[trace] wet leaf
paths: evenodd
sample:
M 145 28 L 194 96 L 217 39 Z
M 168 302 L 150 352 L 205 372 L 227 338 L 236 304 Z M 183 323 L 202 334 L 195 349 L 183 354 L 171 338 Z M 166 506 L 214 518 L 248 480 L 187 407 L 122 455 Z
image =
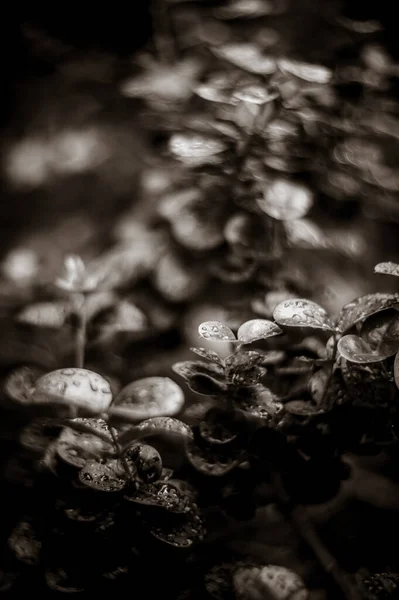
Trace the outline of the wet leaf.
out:
M 189 387 L 195 392 L 204 395 L 222 395 L 227 389 L 227 383 L 225 382 L 224 369 L 218 365 L 199 361 L 184 361 L 176 363 L 172 366 L 173 371 L 185 379 Z
M 198 328 L 198 332 L 200 336 L 208 340 L 219 341 L 237 341 L 236 337 L 229 327 L 218 321 L 207 321 L 200 324 Z
M 359 322 L 364 320 L 375 313 L 391 308 L 399 303 L 399 294 L 374 293 L 372 294 L 368 294 L 357 298 L 344 306 L 341 311 L 336 324 L 338 329 L 341 333 L 345 333 L 349 329 Z
M 263 193 L 263 197 L 257 199 L 258 206 L 266 214 L 278 220 L 287 220 L 298 219 L 304 216 L 309 210 L 313 203 L 313 196 L 310 190 L 306 187 L 300 184 L 279 178 L 270 184 L 266 185 Z
M 146 523 L 151 534 L 162 542 L 178 548 L 188 548 L 197 542 L 202 541 L 206 532 L 203 520 L 196 510 L 192 510 L 191 512 L 180 515 L 172 515 L 168 514 L 168 518 L 160 517 L 157 521 L 153 518 Z
M 109 432 L 106 422 L 100 419 L 76 419 L 74 423 L 81 421 L 83 425 L 87 425 L 93 430 L 98 429 L 101 434 L 105 436 L 105 439 L 91 433 L 77 431 L 67 427 L 62 431 L 55 445 L 57 455 L 65 462 L 70 465 L 80 469 L 84 467 L 87 461 L 92 458 L 97 457 L 103 453 L 113 451 L 112 438 Z
M 314 302 L 304 299 L 289 299 L 282 302 L 276 306 L 273 312 L 273 317 L 276 322 L 283 326 L 307 327 L 314 329 L 320 329 L 326 331 L 330 331 L 334 329 L 326 310 Z
M 40 561 L 40 557 L 42 546 L 42 544 L 32 523 L 28 520 L 21 520 L 16 526 L 8 539 L 8 544 L 16 558 L 23 563 L 30 565 L 38 565 Z
M 307 600 L 310 596 L 303 580 L 295 573 L 286 567 L 274 565 L 269 565 L 265 566 L 243 567 L 236 569 L 233 575 L 233 581 L 238 600 L 258 600 L 261 598 L 274 598 L 277 600 Z
M 238 340 L 245 343 L 249 343 L 263 339 L 266 339 L 283 333 L 279 326 L 271 321 L 263 319 L 253 319 L 242 324 L 238 330 L 237 335 Z
M 141 484 L 136 491 L 130 490 L 125 493 L 124 497 L 127 501 L 143 505 L 161 508 L 170 512 L 179 514 L 189 512 L 191 505 L 190 498 L 182 493 L 171 481 L 167 482 L 159 481 L 154 483 Z
M 85 465 L 79 473 L 79 478 L 80 482 L 92 489 L 104 492 L 119 492 L 127 485 L 127 475 L 121 463 L 118 459 L 110 459 L 101 463 L 97 460 L 88 460 Z
M 310 416 L 322 413 L 323 411 L 318 407 L 312 404 L 311 402 L 298 399 L 299 400 L 293 400 L 288 402 L 284 404 L 285 410 L 290 414 L 298 416 Z
M 384 360 L 388 355 L 382 355 L 377 352 L 373 352 L 369 345 L 360 337 L 356 335 L 344 335 L 338 342 L 338 351 L 342 357 L 351 362 L 362 364 L 377 362 Z
M 142 439 L 146 437 L 157 436 L 162 436 L 171 440 L 176 439 L 191 438 L 193 435 L 190 427 L 184 422 L 174 418 L 168 417 L 154 417 L 143 421 L 136 427 L 130 428 L 118 436 L 119 444 L 123 447 L 130 441 Z
M 224 445 L 213 446 L 205 445 L 198 445 L 194 440 L 186 441 L 186 454 L 189 461 L 192 466 L 201 473 L 208 476 L 217 477 L 223 476 L 235 468 L 239 463 L 239 458 Z
M 133 467 L 132 471 L 136 480 L 146 483 L 151 483 L 160 479 L 163 471 L 162 459 L 158 451 L 153 447 L 147 444 L 137 443 L 135 442 L 124 448 L 119 437 L 118 439 L 119 443 L 123 450 L 123 456 L 126 460 L 128 465 Z
M 120 418 L 129 422 L 135 422 L 154 417 L 163 416 L 172 416 L 178 413 L 183 408 L 184 402 L 184 395 L 180 387 L 174 381 L 167 377 L 159 377 L 155 376 L 141 379 L 133 382 L 124 387 L 115 399 L 115 404 L 110 408 L 109 412 L 113 419 Z
M 276 60 L 272 57 L 263 54 L 259 46 L 250 43 L 240 42 L 231 42 L 212 48 L 212 50 L 216 56 L 233 64 L 249 72 L 264 75 L 270 75 L 276 71 Z
M 380 355 L 393 356 L 399 349 L 399 315 L 397 311 L 393 309 L 376 313 L 366 320 L 363 324 L 360 331 L 360 337 L 366 342 L 373 352 Z
M 375 273 L 391 275 L 399 277 L 399 264 L 392 262 L 385 262 L 377 264 L 374 268 Z
M 257 421 L 266 422 L 270 421 L 283 410 L 283 406 L 278 400 L 277 396 L 268 388 L 260 384 L 259 384 L 247 389 L 245 395 L 235 401 L 235 408 L 241 412 L 244 413 L 247 418 Z
M 45 374 L 36 381 L 34 391 L 31 397 L 32 404 L 45 406 L 49 405 L 65 407 L 71 411 L 71 416 L 88 416 L 94 414 L 99 414 L 108 408 L 112 400 L 112 394 L 109 382 L 100 375 L 90 370 L 78 368 L 64 368 Z
M 4 386 L 4 390 L 9 398 L 18 404 L 23 405 L 31 405 L 31 398 L 36 382 L 44 373 L 43 369 L 32 367 L 24 366 L 16 369 L 7 377 Z
M 206 349 L 207 348 L 195 347 L 191 347 L 190 350 L 201 357 L 206 359 L 222 367 L 223 367 L 223 361 L 215 351 Z
M 206 272 L 202 269 L 194 262 L 190 264 L 174 254 L 170 253 L 164 255 L 160 260 L 152 277 L 153 285 L 168 302 L 184 302 L 193 299 L 200 291 L 204 286 L 206 282 Z
M 224 444 L 232 441 L 236 438 L 238 433 L 229 413 L 217 408 L 213 408 L 208 411 L 203 419 L 199 424 L 199 432 L 202 438 L 207 442 L 211 444 Z
M 58 301 L 51 302 L 42 302 L 29 305 L 16 315 L 16 320 L 21 323 L 42 327 L 58 329 L 64 325 L 70 309 L 66 302 Z

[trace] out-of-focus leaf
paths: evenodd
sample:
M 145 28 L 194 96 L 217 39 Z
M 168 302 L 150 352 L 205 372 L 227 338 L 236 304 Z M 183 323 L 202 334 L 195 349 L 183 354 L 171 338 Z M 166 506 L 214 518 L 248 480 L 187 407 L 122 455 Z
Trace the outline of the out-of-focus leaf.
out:
M 391 275 L 399 277 L 399 264 L 392 262 L 385 262 L 377 264 L 374 268 L 375 273 Z
M 278 400 L 277 396 L 268 388 L 261 384 L 257 384 L 247 389 L 246 394 L 241 398 L 235 401 L 235 408 L 244 414 L 247 419 L 258 421 L 262 424 L 273 419 L 282 412 L 283 406 Z
M 399 294 L 373 293 L 359 297 L 345 305 L 342 309 L 338 317 L 336 325 L 338 329 L 341 333 L 345 333 L 349 329 L 359 322 L 364 320 L 373 314 L 393 307 L 399 303 Z
M 275 10 L 275 5 L 276 3 L 271 0 L 234 0 L 225 6 L 217 7 L 214 11 L 216 17 L 220 19 L 227 19 L 225 20 L 244 18 L 248 19 L 253 18 L 258 18 L 260 17 L 274 14 Z
M 301 578 L 291 570 L 283 566 L 271 565 L 266 566 L 244 567 L 239 567 L 233 574 L 233 582 L 238 600 L 257 600 L 270 598 L 274 598 L 280 600 L 308 600 L 310 597 L 309 592 Z
M 227 255 L 223 256 L 218 260 L 213 261 L 209 268 L 211 274 L 222 281 L 229 283 L 241 283 L 249 280 L 253 277 L 257 267 L 257 259 L 251 256 L 242 256 L 232 253 L 228 253 Z
M 278 60 L 278 67 L 284 72 L 295 76 L 308 82 L 320 84 L 326 84 L 330 82 L 333 74 L 331 70 L 325 66 L 306 63 L 286 58 L 282 58 Z
M 348 361 L 341 358 L 341 368 L 343 377 L 353 402 L 358 406 L 381 407 L 385 407 L 391 404 L 395 394 L 394 386 L 388 381 L 385 374 L 381 368 L 380 363 L 359 364 Z
M 338 342 L 338 350 L 341 356 L 342 356 L 347 360 L 360 364 L 364 364 L 382 361 L 386 359 L 387 355 L 382 354 L 378 352 L 373 352 L 369 345 L 360 337 L 356 335 L 344 335 Z
M 132 423 L 159 416 L 172 416 L 178 413 L 183 408 L 184 402 L 184 395 L 181 389 L 174 381 L 167 377 L 158 377 L 154 376 L 141 379 L 133 382 L 124 387 L 116 397 L 114 405 L 110 407 L 109 413 L 112 418 Z
M 298 399 L 299 400 L 293 400 L 286 403 L 284 405 L 286 412 L 298 416 L 310 416 L 324 412 L 320 408 L 312 404 L 311 402 Z
M 310 190 L 306 187 L 300 184 L 283 179 L 277 179 L 273 182 L 266 185 L 262 198 L 258 198 L 257 201 L 259 208 L 268 215 L 278 220 L 287 220 L 298 219 L 304 216 L 309 210 L 313 203 L 313 196 Z
M 219 341 L 237 341 L 236 337 L 229 327 L 218 321 L 207 321 L 199 325 L 198 331 L 199 335 L 204 338 L 208 340 Z
M 47 327 L 57 329 L 61 328 L 64 324 L 68 315 L 70 308 L 66 302 L 60 301 L 54 301 L 52 302 L 41 302 L 29 305 L 22 310 L 16 317 L 16 320 L 21 323 L 38 326 L 39 327 Z
M 77 573 L 70 573 L 62 568 L 47 568 L 44 575 L 47 586 L 52 590 L 50 591 L 68 593 L 76 593 L 85 591 L 84 584 L 81 572 Z
M 106 492 L 119 492 L 127 485 L 127 475 L 121 463 L 118 459 L 108 459 L 107 461 L 101 462 L 97 460 L 88 460 L 83 468 L 79 473 L 79 478 L 80 482 L 89 487 L 96 490 Z
M 327 311 L 316 303 L 305 299 L 288 299 L 277 305 L 273 312 L 274 321 L 283 326 L 305 327 L 327 331 L 333 330 L 334 326 L 331 322 L 329 317 Z
M 258 217 L 257 215 L 251 215 L 247 213 L 241 212 L 231 216 L 224 228 L 224 236 L 226 240 L 233 248 L 234 252 L 245 257 L 259 258 L 263 259 L 267 256 L 271 256 L 275 253 L 273 229 L 271 225 Z
M 187 132 L 189 133 L 176 133 L 172 135 L 169 141 L 169 150 L 174 157 L 186 164 L 199 166 L 213 161 L 215 156 L 219 155 L 225 152 L 228 148 L 227 144 L 222 141 L 220 137 L 196 133 Z
M 324 233 L 317 225 L 308 219 L 304 218 L 300 219 L 295 219 L 290 221 L 286 221 L 284 225 L 289 245 L 295 248 L 316 249 L 324 249 L 329 247 L 327 236 Z
M 266 339 L 283 333 L 279 326 L 274 322 L 263 319 L 253 319 L 242 324 L 238 330 L 237 337 L 240 342 L 249 343 L 263 339 Z
M 229 413 L 217 408 L 215 408 L 208 411 L 199 425 L 199 432 L 202 438 L 207 442 L 211 444 L 224 444 L 233 441 L 237 436 L 237 429 L 229 416 Z
M 19 522 L 8 539 L 8 544 L 13 553 L 18 560 L 28 565 L 39 565 L 42 546 L 42 543 L 32 523 L 27 518 Z
M 239 463 L 239 455 L 231 449 L 229 445 L 199 445 L 193 440 L 186 441 L 186 455 L 191 465 L 202 474 L 214 477 L 219 477 L 226 474 L 236 467 Z
M 85 264 L 80 256 L 72 254 L 65 257 L 63 273 L 56 281 L 56 286 L 68 292 L 90 292 L 95 290 L 98 284 L 97 276 L 88 272 Z
M 39 454 L 39 455 L 45 452 L 52 442 L 56 440 L 60 432 L 60 426 L 56 426 L 51 420 L 42 420 L 35 420 L 25 427 L 22 430 L 19 434 L 19 443 L 23 448 Z
M 34 367 L 24 366 L 16 369 L 5 379 L 4 390 L 8 397 L 14 402 L 21 405 L 31 405 L 31 396 L 34 390 L 36 382 L 44 373 L 43 369 Z
M 153 517 L 147 521 L 147 526 L 151 535 L 165 543 L 178 548 L 188 548 L 197 542 L 201 541 L 205 535 L 205 528 L 203 520 L 197 510 L 193 509 L 191 511 L 180 516 L 168 515 L 168 519 L 160 515 L 157 520 Z
M 240 101 L 256 105 L 262 105 L 272 101 L 278 97 L 278 91 L 269 89 L 265 86 L 257 85 L 254 84 L 242 86 L 236 89 L 231 96 L 232 100 Z
M 168 302 L 182 302 L 187 301 L 195 297 L 204 286 L 206 282 L 206 272 L 198 267 L 197 263 L 190 264 L 183 260 L 175 254 L 170 253 L 164 255 L 159 261 L 152 278 L 154 286 Z
M 229 42 L 211 49 L 217 57 L 227 61 L 249 72 L 264 75 L 270 75 L 276 71 L 276 60 L 272 57 L 263 54 L 259 46 L 250 43 L 242 42 Z

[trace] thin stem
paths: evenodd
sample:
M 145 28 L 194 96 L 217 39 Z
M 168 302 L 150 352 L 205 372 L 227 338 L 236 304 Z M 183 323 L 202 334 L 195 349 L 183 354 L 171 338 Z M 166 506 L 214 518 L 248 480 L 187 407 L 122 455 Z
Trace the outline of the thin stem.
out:
M 162 62 L 172 64 L 176 61 L 177 55 L 168 7 L 165 0 L 152 0 L 153 39 L 159 61 Z
M 129 467 L 129 465 L 126 459 L 123 455 L 121 447 L 119 443 L 117 433 L 115 429 L 111 426 L 109 426 L 109 429 L 116 452 L 119 459 L 128 477 L 129 481 L 133 482 L 134 480 L 133 475 Z
M 332 364 L 330 372 L 325 385 L 322 397 L 319 403 L 320 406 L 322 407 L 326 399 L 331 383 L 333 377 L 335 372 L 336 357 L 338 348 L 338 338 L 339 334 L 335 333 L 333 335 L 333 339 L 332 360 Z
M 83 368 L 85 361 L 86 337 L 87 324 L 86 311 L 86 295 L 83 293 L 79 293 L 75 295 L 74 300 L 76 312 L 77 322 L 75 334 L 75 360 L 77 368 Z
M 274 483 L 281 507 L 290 519 L 293 525 L 307 545 L 311 548 L 315 556 L 325 572 L 331 575 L 346 600 L 362 600 L 361 596 L 349 574 L 344 571 L 335 558 L 321 540 L 314 526 L 310 520 L 308 513 L 305 507 L 299 505 L 294 506 L 284 486 L 279 473 L 274 473 Z

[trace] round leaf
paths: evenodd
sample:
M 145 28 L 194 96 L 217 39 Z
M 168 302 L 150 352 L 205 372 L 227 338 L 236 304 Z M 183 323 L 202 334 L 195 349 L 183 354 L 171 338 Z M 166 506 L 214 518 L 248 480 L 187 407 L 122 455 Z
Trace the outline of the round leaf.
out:
M 284 73 L 288 73 L 294 75 L 299 78 L 312 83 L 325 84 L 331 80 L 332 76 L 332 71 L 328 68 L 324 66 L 305 63 L 289 59 L 283 58 L 278 61 L 278 66 Z
M 167 438 L 192 438 L 193 434 L 191 428 L 185 423 L 177 419 L 169 417 L 154 417 L 143 421 L 136 427 L 130 429 L 119 435 L 118 440 L 120 445 L 122 446 L 126 445 L 129 441 L 141 439 L 148 437 L 161 435 Z
M 5 379 L 4 390 L 8 397 L 15 402 L 21 405 L 30 405 L 32 401 L 31 400 L 32 394 L 34 390 L 36 381 L 43 375 L 43 370 L 38 368 L 32 367 L 24 366 L 16 369 Z
M 375 273 L 391 275 L 399 277 L 399 264 L 392 262 L 385 262 L 377 264 L 374 268 Z
M 82 469 L 88 460 L 98 456 L 104 452 L 113 452 L 112 438 L 109 432 L 106 422 L 101 419 L 76 419 L 74 424 L 78 424 L 87 425 L 90 429 L 94 430 L 98 429 L 101 434 L 105 436 L 105 439 L 94 434 L 95 433 L 81 432 L 77 431 L 69 427 L 64 428 L 55 444 L 55 450 L 58 456 L 66 463 L 76 468 Z
M 166 518 L 161 515 L 157 519 L 152 516 L 148 521 L 144 518 L 150 533 L 159 540 L 169 545 L 179 548 L 188 548 L 196 542 L 201 541 L 205 534 L 205 529 L 203 521 L 197 510 L 193 510 L 177 518 L 178 516 L 168 514 Z
M 379 362 L 387 358 L 387 355 L 382 355 L 378 352 L 373 352 L 368 344 L 360 337 L 356 335 L 345 335 L 338 341 L 338 351 L 342 357 L 351 362 L 354 362 L 360 364 L 366 364 L 375 362 Z
M 56 301 L 52 302 L 42 302 L 33 304 L 26 307 L 17 315 L 16 319 L 18 322 L 32 325 L 40 327 L 47 327 L 57 329 L 61 328 L 65 322 L 69 311 L 67 303 L 60 301 Z
M 223 444 L 228 443 L 235 439 L 238 433 L 232 422 L 228 412 L 222 410 L 217 408 L 215 408 L 208 411 L 203 419 L 199 424 L 199 432 L 202 438 L 207 442 L 211 444 Z
M 104 321 L 102 321 L 100 326 L 102 334 L 108 334 L 120 331 L 134 333 L 141 333 L 148 328 L 148 321 L 146 316 L 137 306 L 126 300 L 116 303 L 111 312 Z
M 327 331 L 331 331 L 335 328 L 330 321 L 327 311 L 316 303 L 305 299 L 289 299 L 282 302 L 276 306 L 273 312 L 273 317 L 276 322 L 283 326 L 305 327 Z
M 167 377 L 158 377 L 154 376 L 141 379 L 133 382 L 124 387 L 115 399 L 115 405 L 110 408 L 109 412 L 112 417 L 126 419 L 126 422 L 135 422 L 154 417 L 163 416 L 172 416 L 178 413 L 183 408 L 184 402 L 184 395 L 180 387 L 174 381 Z
M 302 579 L 295 573 L 291 570 L 285 567 L 274 565 L 266 565 L 268 566 L 243 567 L 236 569 L 233 575 L 233 581 L 238 600 L 257 600 L 261 598 L 273 598 L 276 600 L 307 600 L 309 597 L 309 593 Z
M 111 459 L 105 462 L 100 462 L 96 460 L 91 460 L 87 461 L 84 467 L 79 473 L 79 478 L 80 482 L 89 487 L 96 490 L 106 492 L 117 492 L 122 490 L 127 484 L 127 475 L 122 466 L 121 462 L 116 459 Z
M 258 340 L 265 339 L 281 334 L 283 332 L 276 323 L 263 319 L 253 319 L 242 324 L 238 330 L 237 335 L 238 340 L 245 343 L 250 343 Z
M 372 294 L 369 294 L 359 297 L 347 304 L 343 307 L 337 320 L 337 327 L 340 332 L 344 333 L 349 329 L 359 322 L 364 320 L 375 313 L 391 308 L 399 303 L 399 294 L 376 293 Z
M 201 357 L 206 359 L 213 363 L 214 363 L 220 366 L 223 366 L 223 361 L 215 351 L 200 347 L 191 347 L 190 350 Z
M 224 445 L 215 447 L 215 446 L 204 445 L 199 446 L 194 440 L 186 441 L 186 455 L 191 465 L 197 470 L 205 475 L 216 477 L 223 476 L 235 468 L 239 462 L 238 457 L 226 450 Z
M 215 341 L 237 341 L 235 336 L 231 329 L 222 323 L 218 321 L 207 321 L 199 324 L 198 331 L 199 335 L 205 339 Z
M 165 482 L 162 481 L 153 483 L 143 484 L 136 490 L 132 490 L 125 493 L 124 498 L 128 501 L 143 505 L 161 508 L 173 513 L 185 513 L 189 511 L 191 503 L 189 497 L 181 493 L 179 489 L 170 482 Z
M 304 216 L 309 210 L 313 203 L 313 196 L 310 190 L 306 187 L 300 184 L 283 179 L 277 179 L 270 184 L 266 185 L 263 195 L 263 197 L 257 199 L 258 206 L 266 214 L 278 220 L 287 220 L 298 219 Z

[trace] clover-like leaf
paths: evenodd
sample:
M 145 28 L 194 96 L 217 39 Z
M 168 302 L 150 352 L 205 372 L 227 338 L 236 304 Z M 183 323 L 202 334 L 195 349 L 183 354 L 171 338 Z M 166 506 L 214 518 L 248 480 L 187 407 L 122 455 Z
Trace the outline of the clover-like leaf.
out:
M 210 361 L 211 362 L 223 367 L 223 361 L 215 351 L 200 347 L 191 347 L 190 350 L 201 357 L 206 359 Z
M 184 494 L 171 482 L 158 481 L 154 483 L 141 484 L 136 490 L 127 490 L 124 496 L 125 500 L 138 504 L 160 508 L 176 514 L 189 512 L 191 505 L 191 501 L 189 497 Z
M 386 359 L 387 355 L 380 354 L 379 352 L 373 352 L 369 345 L 360 337 L 356 335 L 344 335 L 338 342 L 338 351 L 342 357 L 351 362 L 354 362 L 360 364 L 365 364 L 382 361 Z
M 105 461 L 93 460 L 92 459 L 87 461 L 85 465 L 79 473 L 79 478 L 80 482 L 92 489 L 105 492 L 119 492 L 127 485 L 127 475 L 119 459 L 109 459 Z
M 263 212 L 277 220 L 287 220 L 298 219 L 304 216 L 309 210 L 313 203 L 313 196 L 310 189 L 301 184 L 280 178 L 276 178 L 271 184 L 266 184 L 262 197 L 257 199 L 258 206 Z
M 65 323 L 67 317 L 70 310 L 67 303 L 62 301 L 55 301 L 51 302 L 40 302 L 29 305 L 17 314 L 16 320 L 21 323 L 42 327 L 57 329 L 61 328 Z
M 316 303 L 305 299 L 289 299 L 282 302 L 276 306 L 273 312 L 274 319 L 279 325 L 286 326 L 305 327 L 315 329 L 320 329 L 326 331 L 331 331 L 335 328 L 330 319 L 326 310 Z
M 283 333 L 279 326 L 274 322 L 263 319 L 252 319 L 242 324 L 238 330 L 237 335 L 238 340 L 245 343 L 249 343 L 263 339 L 266 339 Z
M 399 294 L 379 293 L 372 293 L 361 296 L 350 302 L 343 307 L 338 317 L 336 324 L 338 330 L 342 333 L 344 333 L 358 323 L 373 315 L 373 314 L 393 307 L 399 303 Z
M 280 600 L 308 600 L 309 596 L 309 591 L 306 587 L 304 582 L 298 575 L 288 568 L 278 565 L 266 565 L 268 566 L 240 567 L 233 572 L 233 583 L 238 600 L 257 600 L 261 598 L 273 598 Z
M 398 264 L 394 262 L 381 262 L 383 263 L 378 263 L 374 268 L 375 273 L 391 275 L 399 277 L 399 264 Z
M 124 387 L 117 396 L 114 404 L 108 411 L 112 419 L 128 423 L 133 423 L 142 421 L 153 417 L 164 416 L 173 416 L 179 412 L 183 408 L 184 402 L 184 394 L 178 384 L 168 377 L 159 377 L 155 376 L 141 379 L 133 382 Z
M 180 515 L 176 514 L 167 513 L 165 517 L 162 513 L 157 516 L 153 515 L 147 518 L 143 515 L 143 519 L 146 524 L 151 535 L 163 542 L 169 545 L 182 549 L 191 547 L 195 543 L 201 541 L 204 537 L 206 532 L 203 520 L 197 509 L 193 508 L 190 512 L 184 513 Z
M 199 324 L 198 331 L 199 335 L 205 339 L 215 341 L 237 341 L 236 337 L 230 328 L 218 321 L 207 321 Z
M 222 395 L 228 388 L 224 375 L 224 369 L 218 365 L 199 361 L 183 361 L 174 364 L 172 368 L 174 372 L 185 379 L 188 386 L 195 392 L 202 395 Z
M 276 61 L 273 57 L 263 54 L 259 46 L 255 44 L 243 42 L 230 42 L 211 48 L 216 56 L 233 64 L 251 73 L 263 75 L 270 75 L 276 71 Z

